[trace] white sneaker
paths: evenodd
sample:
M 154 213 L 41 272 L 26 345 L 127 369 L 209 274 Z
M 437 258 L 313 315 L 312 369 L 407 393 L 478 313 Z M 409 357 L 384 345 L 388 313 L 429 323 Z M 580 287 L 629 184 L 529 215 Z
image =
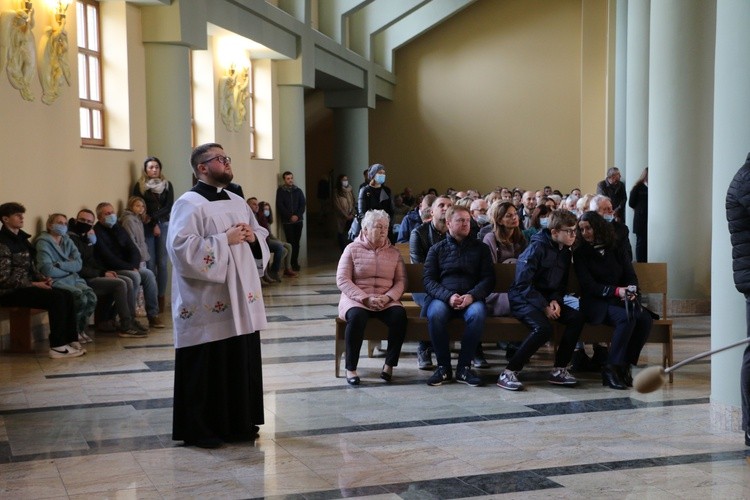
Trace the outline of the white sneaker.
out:
M 86 349 L 82 347 L 82 346 L 79 342 L 75 341 L 70 343 L 69 342 L 68 346 L 73 349 L 81 351 L 84 353 L 86 353 Z
M 84 355 L 85 351 L 72 348 L 70 345 L 65 345 L 50 349 L 48 354 L 50 358 L 55 359 L 76 357 Z

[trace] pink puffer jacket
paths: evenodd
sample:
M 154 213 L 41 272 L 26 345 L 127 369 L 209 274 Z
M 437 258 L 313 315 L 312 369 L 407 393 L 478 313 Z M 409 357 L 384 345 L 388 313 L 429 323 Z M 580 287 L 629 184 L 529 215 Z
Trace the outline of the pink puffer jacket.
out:
M 338 308 L 339 316 L 344 320 L 347 311 L 353 307 L 358 307 L 373 310 L 363 305 L 362 301 L 369 296 L 384 294 L 388 296 L 393 300 L 385 307 L 401 306 L 400 299 L 406 285 L 405 267 L 400 252 L 387 241 L 383 247 L 373 248 L 361 233 L 358 238 L 346 247 L 339 261 L 336 278 L 337 286 L 342 291 Z

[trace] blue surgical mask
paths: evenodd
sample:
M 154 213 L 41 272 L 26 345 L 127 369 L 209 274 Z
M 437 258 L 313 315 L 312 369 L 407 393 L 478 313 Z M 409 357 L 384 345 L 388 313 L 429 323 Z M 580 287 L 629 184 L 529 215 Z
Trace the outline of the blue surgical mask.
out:
M 481 226 L 485 225 L 489 222 L 489 218 L 488 215 L 484 214 L 479 214 L 476 219 L 476 222 Z
M 53 224 L 51 228 L 51 232 L 55 234 L 60 236 L 64 236 L 67 232 L 68 228 L 66 224 Z
M 549 222 L 549 218 L 540 218 L 539 220 L 541 228 L 548 228 Z
M 91 232 L 93 233 L 88 234 L 88 239 L 91 246 L 95 245 L 97 241 L 97 237 L 95 233 Z
M 606 214 L 601 217 L 605 218 L 603 219 L 608 222 L 612 222 L 614 219 L 615 218 L 613 214 Z
M 264 210 L 263 213 L 264 216 L 266 217 L 270 217 L 270 210 Z
M 386 175 L 384 174 L 377 174 L 376 173 L 375 178 L 376 183 L 380 184 L 384 184 L 386 179 Z
M 117 220 L 117 215 L 115 214 L 111 214 L 104 217 L 104 225 L 111 228 L 112 227 L 116 224 Z

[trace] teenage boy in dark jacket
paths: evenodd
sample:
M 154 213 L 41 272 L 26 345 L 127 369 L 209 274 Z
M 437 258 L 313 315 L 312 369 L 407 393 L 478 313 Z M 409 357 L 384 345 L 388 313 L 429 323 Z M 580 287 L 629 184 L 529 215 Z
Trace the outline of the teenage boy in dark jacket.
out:
M 558 321 L 566 325 L 565 333 L 556 354 L 554 368 L 548 380 L 553 385 L 575 385 L 578 381 L 568 373 L 567 368 L 584 323 L 582 313 L 563 304 L 563 300 L 571 262 L 571 247 L 576 240 L 576 217 L 568 211 L 556 210 L 550 215 L 549 226 L 533 236 L 528 247 L 517 259 L 515 280 L 509 291 L 509 298 L 512 314 L 529 327 L 531 331 L 498 379 L 497 386 L 514 391 L 523 390 L 523 384 L 517 380 L 517 374 L 540 347 L 550 340 L 553 330 L 552 321 Z

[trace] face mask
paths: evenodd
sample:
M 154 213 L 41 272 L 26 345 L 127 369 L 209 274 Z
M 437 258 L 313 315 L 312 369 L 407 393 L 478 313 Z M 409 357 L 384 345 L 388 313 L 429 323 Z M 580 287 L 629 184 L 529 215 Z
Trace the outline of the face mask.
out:
M 480 225 L 486 225 L 489 221 L 489 217 L 485 214 L 479 214 L 476 219 L 476 222 Z
M 266 217 L 270 217 L 270 210 L 264 210 L 263 213 L 264 216 Z
M 549 218 L 540 218 L 539 220 L 541 228 L 548 228 L 549 220 Z
M 114 226 L 117 221 L 117 215 L 115 214 L 111 214 L 104 217 L 104 225 L 110 228 Z
M 348 180 L 344 180 L 343 182 L 342 180 L 342 187 L 348 187 L 349 185 L 349 184 Z
M 92 226 L 92 225 L 83 222 L 77 221 L 75 221 L 73 225 L 72 230 L 75 234 L 83 235 L 87 233 L 91 230 Z
M 578 211 L 576 210 L 569 210 L 570 213 L 577 217 L 578 217 Z
M 51 232 L 55 234 L 60 236 L 64 236 L 66 234 L 68 229 L 66 224 L 53 224 L 51 230 Z
M 613 214 L 607 214 L 603 215 L 604 220 L 608 222 L 612 222 L 614 219 L 615 218 Z
M 386 175 L 384 174 L 376 174 L 375 179 L 376 183 L 380 184 L 384 184 L 386 179 Z
M 94 233 L 92 233 L 88 235 L 89 242 L 92 246 L 96 244 L 97 240 L 96 234 Z

